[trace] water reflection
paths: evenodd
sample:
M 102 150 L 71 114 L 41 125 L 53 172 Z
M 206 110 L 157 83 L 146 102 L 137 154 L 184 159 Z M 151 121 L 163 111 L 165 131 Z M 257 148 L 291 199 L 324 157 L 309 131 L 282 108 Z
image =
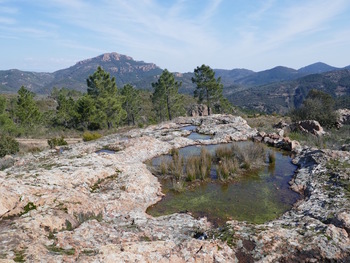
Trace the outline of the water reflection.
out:
M 148 209 L 147 212 L 154 216 L 159 216 L 184 211 L 189 211 L 196 217 L 206 216 L 211 221 L 215 224 L 222 224 L 228 220 L 232 219 L 246 221 L 253 223 L 262 223 L 276 218 L 291 208 L 298 198 L 298 194 L 289 189 L 289 182 L 297 167 L 291 163 L 291 157 L 274 149 L 269 149 L 269 151 L 274 151 L 276 160 L 273 164 L 265 165 L 261 169 L 252 171 L 246 174 L 239 176 L 228 183 L 222 183 L 217 180 L 212 180 L 211 182 L 201 183 L 196 187 L 188 189 L 183 192 L 176 192 L 171 190 L 171 183 L 165 179 L 161 180 L 163 191 L 166 194 L 161 201 Z M 191 146 L 179 149 L 179 154 L 185 158 L 187 158 L 192 155 L 199 155 L 202 147 L 206 147 L 212 154 L 220 145 L 208 145 L 206 146 Z M 168 156 L 163 156 L 152 159 L 153 165 L 159 165 L 161 159 L 172 158 Z M 211 171 L 213 179 L 217 178 L 216 171 L 214 166 Z M 247 143 L 239 143 L 240 147 L 246 147 Z M 226 147 L 230 147 L 229 143 Z

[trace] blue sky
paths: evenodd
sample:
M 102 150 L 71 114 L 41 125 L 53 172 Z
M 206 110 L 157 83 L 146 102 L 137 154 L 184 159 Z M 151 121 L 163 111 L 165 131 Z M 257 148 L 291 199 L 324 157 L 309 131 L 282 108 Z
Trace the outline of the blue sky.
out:
M 344 0 L 124 0 L 0 0 L 0 70 L 16 68 L 22 70 L 50 72 L 71 66 L 79 61 L 109 52 L 116 52 L 130 56 L 137 60 L 154 63 L 173 72 L 192 72 L 195 67 L 206 64 L 213 68 L 231 69 L 236 68 L 245 68 L 257 71 L 281 65 L 298 69 L 309 64 L 320 61 L 338 67 L 350 66 L 350 0 Z

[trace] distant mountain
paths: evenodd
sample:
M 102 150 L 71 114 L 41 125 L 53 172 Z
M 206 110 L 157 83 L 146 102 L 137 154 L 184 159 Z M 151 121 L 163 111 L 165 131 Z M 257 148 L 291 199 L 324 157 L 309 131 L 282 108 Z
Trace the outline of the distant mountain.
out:
M 224 86 L 228 86 L 233 84 L 233 83 L 237 82 L 237 80 L 250 76 L 255 73 L 254 71 L 246 69 L 234 69 L 230 70 L 218 69 L 214 69 L 216 78 L 221 76 L 221 80 Z
M 339 70 L 339 68 L 334 67 L 327 64 L 321 62 L 317 62 L 317 63 L 312 64 L 305 67 L 300 68 L 297 72 L 307 74 L 322 73 L 337 70 Z
M 350 95 L 350 65 L 342 69 L 333 67 L 321 62 L 317 62 L 297 70 L 281 66 L 259 72 L 255 72 L 247 69 L 234 69 L 230 70 L 220 69 L 215 69 L 216 77 L 220 77 L 224 86 L 224 95 L 236 105 L 261 111 L 284 113 L 290 109 L 300 105 L 310 89 L 315 88 L 325 91 L 336 97 L 344 95 Z M 16 93 L 22 85 L 36 93 L 43 94 L 49 94 L 53 87 L 73 89 L 85 92 L 87 90 L 86 79 L 100 66 L 112 76 L 116 78 L 118 88 L 129 83 L 140 89 L 152 89 L 152 83 L 156 82 L 163 70 L 153 63 L 147 63 L 143 61 L 135 61 L 131 57 L 113 52 L 104 54 L 99 56 L 78 62 L 74 66 L 51 73 L 26 72 L 14 69 L 0 71 L 0 93 Z M 187 73 L 174 73 L 176 80 L 182 82 L 180 93 L 192 94 L 195 87 L 191 80 L 194 75 L 192 71 Z
M 238 90 L 236 86 L 224 89 L 224 93 L 233 104 L 249 109 L 252 109 L 269 113 L 273 113 L 274 112 L 283 114 L 289 111 L 290 109 L 299 107 L 311 89 L 317 89 L 328 93 L 335 97 L 346 96 L 350 96 L 350 70 L 344 69 L 318 74 L 311 74 L 295 80 L 274 83 L 260 86 L 250 87 L 239 88 Z
M 160 75 L 163 71 L 159 67 L 152 63 L 146 63 L 142 61 L 136 61 L 128 56 L 115 53 L 107 53 L 97 57 L 81 61 L 77 63 L 72 67 L 54 72 L 54 80 L 49 84 L 52 86 L 61 87 L 65 87 L 82 91 L 86 91 L 86 79 L 95 72 L 98 66 L 100 66 L 105 70 L 110 73 L 110 75 L 116 78 L 117 86 L 121 87 L 125 84 L 129 83 L 139 88 L 150 88 L 150 83 L 156 80 L 156 76 Z
M 16 69 L 12 69 L 10 70 L 0 71 L 0 93 L 13 93 L 18 91 L 22 85 L 27 87 L 30 90 L 37 93 L 45 93 L 46 89 L 46 85 L 48 85 L 54 78 L 53 74 L 49 73 L 41 73 L 21 71 Z
M 253 73 L 245 77 L 236 80 L 236 84 L 241 84 L 249 86 L 253 86 L 262 85 L 270 83 L 283 81 L 295 79 L 299 77 L 300 77 L 300 75 L 297 70 L 290 68 L 279 66 L 276 67 L 271 69 Z
M 43 94 L 48 94 L 53 87 L 64 87 L 81 91 L 87 91 L 86 78 L 95 72 L 98 66 L 100 66 L 116 79 L 117 86 L 121 87 L 125 84 L 129 83 L 138 88 L 151 89 L 151 83 L 156 81 L 157 77 L 162 73 L 162 69 L 152 63 L 148 63 L 141 61 L 134 61 L 131 57 L 115 53 L 107 53 L 97 57 L 81 61 L 70 67 L 69 68 L 60 70 L 53 73 L 45 73 L 27 72 L 16 70 L 12 70 L 0 71 L 0 92 L 17 92 L 22 85 L 26 86 L 27 88 L 36 93 Z

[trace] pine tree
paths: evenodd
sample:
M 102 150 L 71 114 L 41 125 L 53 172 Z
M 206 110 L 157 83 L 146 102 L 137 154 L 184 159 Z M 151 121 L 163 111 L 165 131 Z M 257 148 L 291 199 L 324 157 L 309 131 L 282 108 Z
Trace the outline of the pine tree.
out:
M 0 95 L 0 133 L 3 134 L 14 134 L 16 130 L 16 127 L 9 115 L 6 111 L 6 98 Z
M 138 117 L 141 110 L 141 100 L 139 92 L 132 85 L 128 84 L 126 84 L 120 91 L 121 95 L 124 96 L 125 100 L 122 106 L 125 111 L 126 111 L 127 115 L 126 119 L 129 126 L 130 124 L 135 125 L 135 122 Z
M 74 125 L 74 121 L 76 117 L 75 102 L 72 97 L 68 97 L 68 98 L 63 94 L 65 93 L 59 93 L 57 96 L 57 101 L 58 105 L 56 109 L 57 110 L 56 115 L 54 121 L 56 124 L 61 125 L 67 128 L 72 128 Z
M 75 105 L 76 117 L 76 123 L 77 125 L 81 125 L 83 129 L 85 129 L 89 127 L 93 120 L 96 109 L 93 99 L 89 96 L 88 95 L 84 95 L 76 101 Z
M 183 114 L 184 109 L 181 98 L 181 96 L 178 92 L 179 87 L 183 84 L 176 81 L 175 80 L 174 74 L 170 73 L 166 68 L 162 73 L 157 82 L 152 84 L 154 90 L 152 100 L 156 111 L 160 121 L 166 120 L 172 120 L 173 117 Z
M 39 109 L 34 100 L 34 98 L 35 94 L 26 89 L 23 85 L 18 92 L 17 103 L 16 102 L 15 113 L 16 119 L 19 124 L 23 126 L 32 127 L 40 122 L 41 120 L 42 115 Z
M 221 78 L 215 79 L 215 73 L 210 67 L 203 64 L 201 67 L 197 67 L 194 71 L 194 77 L 192 77 L 192 82 L 196 84 L 196 89 L 193 96 L 198 98 L 198 103 L 205 102 L 208 108 L 208 115 L 210 115 L 215 104 L 220 104 L 220 101 L 222 98 L 223 85 L 221 83 Z
M 110 74 L 106 72 L 100 67 L 98 67 L 95 73 L 89 76 L 87 80 L 87 84 L 88 88 L 87 91 L 89 96 L 93 99 L 96 106 L 95 119 L 104 124 L 110 129 L 116 124 L 120 123 L 120 121 L 126 117 L 126 113 L 122 106 L 124 100 L 123 96 L 118 95 L 116 82 L 114 77 L 110 79 Z

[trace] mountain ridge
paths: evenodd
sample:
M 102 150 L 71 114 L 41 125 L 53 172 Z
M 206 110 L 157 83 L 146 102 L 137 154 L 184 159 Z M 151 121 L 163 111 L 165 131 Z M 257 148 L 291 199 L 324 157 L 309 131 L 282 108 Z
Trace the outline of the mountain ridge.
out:
M 238 68 L 229 70 L 225 69 L 214 69 L 216 77 L 220 77 L 224 87 L 224 95 L 235 105 L 260 111 L 269 112 L 285 113 L 291 108 L 298 107 L 312 87 L 329 93 L 335 97 L 346 95 L 350 97 L 350 65 L 343 68 L 337 68 L 321 62 L 317 62 L 298 69 L 280 66 L 257 72 L 248 69 Z M 156 82 L 163 70 L 155 64 L 142 61 L 135 61 L 132 57 L 113 52 L 99 55 L 99 56 L 79 61 L 72 66 L 52 73 L 23 71 L 13 69 L 0 71 L 0 93 L 16 93 L 22 85 L 34 92 L 40 94 L 49 94 L 54 87 L 72 89 L 85 92 L 87 88 L 86 79 L 95 72 L 99 65 L 116 79 L 117 86 L 121 87 L 126 84 L 131 84 L 137 88 L 152 90 L 152 83 Z M 194 74 L 190 72 L 185 73 L 175 72 L 175 80 L 183 82 L 178 92 L 192 94 L 196 86 L 190 81 Z
M 143 61 L 136 61 L 132 57 L 114 52 L 101 54 L 99 56 L 79 61 L 73 66 L 50 73 L 46 72 L 39 72 L 23 71 L 15 69 L 5 70 L 0 70 L 0 92 L 6 92 L 15 93 L 22 85 L 34 92 L 44 94 L 49 93 L 53 87 L 64 87 L 81 91 L 86 91 L 86 80 L 88 76 L 94 73 L 98 66 L 101 66 L 115 78 L 118 86 L 122 86 L 129 83 L 140 89 L 151 89 L 151 83 L 156 81 L 163 70 L 154 63 L 147 63 Z M 328 69 L 340 70 L 345 68 L 337 68 L 321 62 L 316 63 L 303 67 L 298 70 L 282 66 L 277 66 L 273 68 L 257 72 L 247 69 L 242 68 L 228 69 L 215 69 L 216 76 L 221 78 L 224 86 L 238 85 L 253 86 L 263 85 L 281 81 L 287 81 L 299 78 L 309 74 L 324 72 Z M 182 89 L 186 91 L 192 90 L 194 87 L 191 82 L 192 72 L 182 73 L 176 72 L 176 78 L 183 83 L 184 87 Z

